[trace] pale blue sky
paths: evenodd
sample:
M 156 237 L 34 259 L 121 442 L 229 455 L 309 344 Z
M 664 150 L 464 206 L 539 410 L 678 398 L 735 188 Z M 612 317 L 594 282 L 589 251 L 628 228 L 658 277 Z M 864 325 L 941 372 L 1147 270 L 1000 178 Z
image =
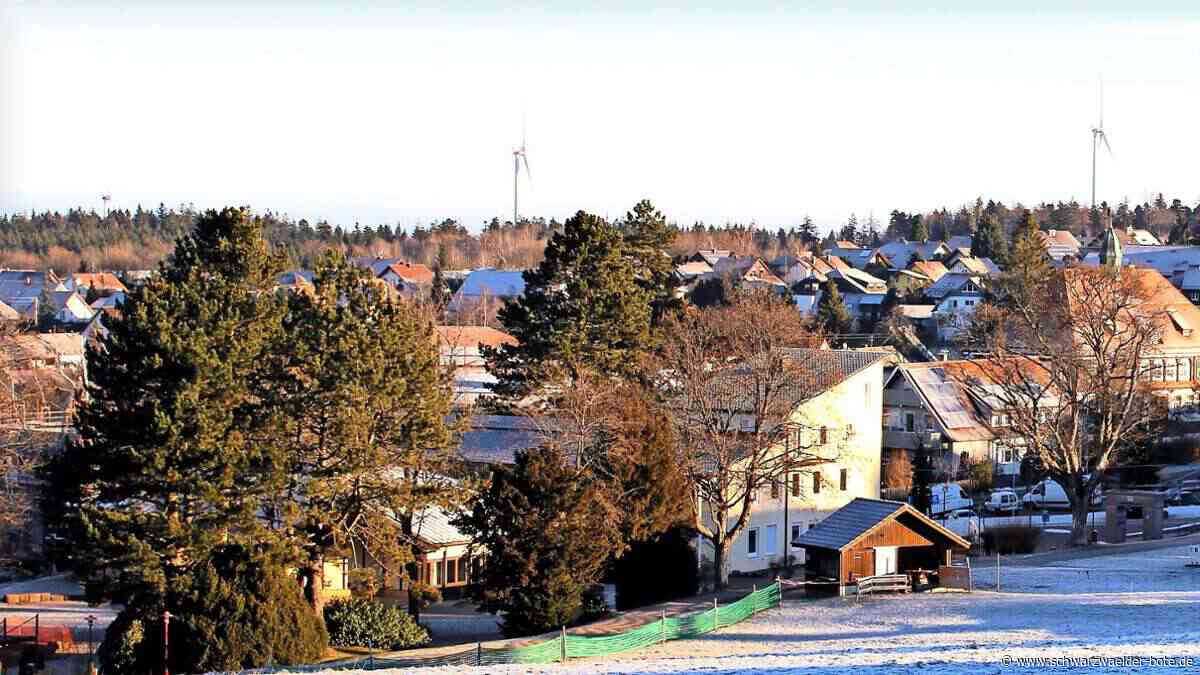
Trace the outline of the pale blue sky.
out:
M 1200 3 L 941 3 L 901 12 L 891 3 L 822 3 L 782 8 L 759 2 L 698 10 L 627 2 L 605 5 L 481 2 L 444 9 L 308 3 L 16 3 L 0 0 L 0 211 L 99 205 L 99 193 L 111 190 L 114 206 L 190 201 L 202 207 L 239 203 L 343 223 L 417 223 L 452 216 L 471 226 L 511 212 L 511 156 L 525 113 L 533 185 L 522 180 L 522 214 L 562 217 L 580 208 L 615 216 L 646 195 L 677 222 L 737 220 L 788 226 L 809 215 L 824 225 L 840 223 L 849 215 L 955 206 L 980 194 L 1009 202 L 1089 198 L 1090 127 L 1097 119 L 1097 80 L 1105 79 L 1105 122 L 1115 154 L 1101 158 L 1099 198 L 1143 200 L 1149 190 L 1200 200 Z

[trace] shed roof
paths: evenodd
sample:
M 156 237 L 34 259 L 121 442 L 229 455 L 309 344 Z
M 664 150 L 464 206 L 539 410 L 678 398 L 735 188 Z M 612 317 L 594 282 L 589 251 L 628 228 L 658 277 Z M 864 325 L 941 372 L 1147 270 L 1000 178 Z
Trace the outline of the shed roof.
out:
M 861 498 L 857 498 L 802 534 L 796 542 L 801 545 L 839 551 L 849 546 L 887 520 L 904 513 L 910 514 L 954 543 L 965 548 L 969 548 L 969 542 L 934 521 L 907 504 L 899 502 Z

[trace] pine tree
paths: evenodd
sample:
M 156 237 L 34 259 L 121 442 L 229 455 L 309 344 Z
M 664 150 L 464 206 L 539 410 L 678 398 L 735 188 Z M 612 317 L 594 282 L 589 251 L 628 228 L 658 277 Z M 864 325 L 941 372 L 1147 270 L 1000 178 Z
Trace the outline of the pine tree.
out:
M 989 214 L 984 216 L 983 221 L 977 229 L 972 241 L 971 254 L 976 257 L 986 257 L 991 259 L 999 265 L 1003 266 L 1007 263 L 1008 245 L 1003 226 L 997 217 Z
M 853 319 L 841 296 L 834 279 L 829 279 L 823 288 L 823 292 L 817 308 L 816 321 L 822 332 L 832 335 L 844 334 L 851 330 L 853 323 Z
M 912 226 L 911 233 L 909 237 L 909 241 L 925 243 L 929 240 L 929 230 L 921 216 L 916 213 L 912 218 Z
M 801 242 L 807 245 L 810 245 L 820 240 L 819 232 L 815 224 L 810 217 L 806 215 L 799 228 L 799 234 Z
M 283 304 L 269 291 L 278 268 L 262 237 L 260 223 L 240 209 L 207 212 L 156 275 L 129 294 L 119 316 L 110 318 L 99 349 L 89 351 L 89 396 L 81 403 L 76 420 L 77 436 L 48 468 L 48 521 L 63 543 L 59 558 L 85 582 L 89 590 L 131 606 L 162 608 L 169 590 L 183 583 L 193 562 L 203 560 L 215 545 L 244 542 L 260 545 L 274 540 L 259 518 L 262 495 L 275 489 L 283 479 L 275 447 L 255 441 L 269 430 L 250 385 L 264 376 L 268 346 L 274 344 Z
M 673 282 L 674 265 L 669 252 L 676 235 L 675 229 L 667 223 L 665 217 L 647 200 L 641 200 L 627 213 L 621 227 L 625 248 L 632 261 L 638 285 L 647 293 L 651 300 L 652 321 L 656 326 L 666 312 L 679 310 L 683 306 L 675 296 L 675 286 Z
M 1018 294 L 1028 297 L 1042 284 L 1049 280 L 1051 271 L 1046 250 L 1036 218 L 1031 211 L 1026 210 L 1014 231 L 1012 245 L 1008 258 L 1006 273 L 998 285 L 998 294 L 1003 298 Z
M 519 344 L 484 350 L 489 369 L 499 379 L 495 391 L 501 395 L 520 397 L 561 376 L 572 382 L 585 368 L 616 375 L 634 375 L 638 356 L 647 349 L 650 341 L 651 298 L 637 282 L 635 268 L 617 228 L 598 217 L 581 211 L 564 223 L 563 231 L 554 235 L 547 244 L 543 261 L 536 269 L 524 273 L 525 289 L 523 297 L 504 306 L 497 315 L 505 330 L 516 338 Z
M 280 376 L 260 395 L 277 403 L 279 436 L 290 450 L 289 475 L 295 477 L 277 499 L 282 511 L 295 511 L 284 519 L 305 526 L 310 589 L 320 589 L 323 557 L 329 549 L 358 550 L 371 561 L 398 575 L 407 564 L 410 580 L 417 578 L 409 546 L 415 532 L 413 520 L 428 508 L 453 506 L 460 492 L 452 480 L 464 472 L 450 446 L 451 432 L 445 421 L 451 413 L 451 372 L 441 367 L 431 325 L 415 305 L 393 299 L 367 272 L 350 264 L 340 253 L 327 252 L 316 268 L 313 294 L 291 294 L 278 353 L 286 355 L 279 365 Z M 319 611 L 322 598 L 310 593 L 310 599 Z M 409 602 L 410 611 L 416 613 L 420 603 Z

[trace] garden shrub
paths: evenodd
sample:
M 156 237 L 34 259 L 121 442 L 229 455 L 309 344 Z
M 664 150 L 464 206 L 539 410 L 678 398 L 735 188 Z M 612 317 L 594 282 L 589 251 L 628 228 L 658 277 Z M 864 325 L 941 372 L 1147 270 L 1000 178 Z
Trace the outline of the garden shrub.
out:
M 325 620 L 332 645 L 336 647 L 359 647 L 394 650 L 410 648 L 427 644 L 430 640 L 428 630 L 416 623 L 404 610 L 372 600 L 350 598 L 332 602 L 325 607 Z
M 1008 525 L 985 530 L 982 536 L 986 539 L 990 537 L 991 549 L 1002 554 L 1025 553 L 1031 553 L 1035 551 L 1041 535 L 1041 529 L 1024 525 Z

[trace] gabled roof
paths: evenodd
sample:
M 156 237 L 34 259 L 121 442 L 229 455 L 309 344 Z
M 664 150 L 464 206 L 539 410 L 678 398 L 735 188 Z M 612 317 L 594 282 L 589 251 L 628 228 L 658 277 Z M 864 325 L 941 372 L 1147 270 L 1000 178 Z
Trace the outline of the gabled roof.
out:
M 485 295 L 502 298 L 511 298 L 523 295 L 525 287 L 522 271 L 500 270 L 485 268 L 470 272 L 464 280 L 462 286 L 456 294 L 467 297 L 477 297 Z
M 733 255 L 732 250 L 716 249 L 699 249 L 692 257 L 693 260 L 699 258 L 711 266 L 715 266 L 717 262 L 723 258 Z
M 801 545 L 837 551 L 847 548 L 887 521 L 903 515 L 919 522 L 962 548 L 970 548 L 970 543 L 958 535 L 937 523 L 907 504 L 899 502 L 870 499 L 859 497 L 830 515 L 802 534 L 796 542 Z
M 689 261 L 676 266 L 676 275 L 685 279 L 691 279 L 708 273 L 713 271 L 712 266 L 703 260 L 698 261 Z
M 918 260 L 911 263 L 908 269 L 923 275 L 934 282 L 938 281 L 944 275 L 949 272 L 941 261 L 934 260 L 928 261 Z
M 471 417 L 462 435 L 460 453 L 467 462 L 489 464 L 511 464 L 515 462 L 515 453 L 520 450 L 536 447 L 545 441 L 545 434 L 533 419 L 523 416 L 499 415 L 477 415 Z
M 1073 249 L 1077 251 L 1082 247 L 1081 242 L 1068 230 L 1053 230 L 1039 231 L 1040 236 L 1048 249 L 1052 247 L 1058 247 L 1066 249 Z
M 949 273 L 941 277 L 941 278 L 925 290 L 925 295 L 929 298 L 940 300 L 958 291 L 970 283 L 972 283 L 977 286 L 981 286 L 979 277 L 975 275 L 962 273 Z
M 973 243 L 973 238 L 968 235 L 958 235 L 949 237 L 946 241 L 946 244 L 952 251 L 965 248 L 970 249 Z
M 953 264 L 957 265 L 961 264 L 969 273 L 984 276 L 992 276 L 1000 274 L 1001 270 L 990 258 L 982 257 L 960 256 L 956 258 Z
M 74 288 L 78 289 L 90 287 L 94 288 L 98 291 L 115 291 L 128 292 L 126 286 L 113 274 L 109 272 L 98 272 L 96 273 L 72 273 L 71 278 Z
M 413 528 L 414 534 L 422 543 L 435 548 L 450 545 L 468 543 L 469 537 L 452 524 L 452 515 L 442 508 L 434 506 L 426 509 L 414 517 Z
M 435 327 L 441 349 L 457 352 L 468 349 L 473 350 L 477 349 L 481 346 L 487 346 L 495 348 L 505 344 L 514 345 L 518 342 L 514 337 L 502 331 L 486 326 L 463 326 L 439 325 Z
M 901 240 L 887 242 L 878 248 L 877 252 L 886 257 L 891 263 L 893 269 L 907 269 L 914 258 L 919 259 L 929 260 L 941 255 L 948 255 L 951 251 L 942 241 L 912 242 Z
M 416 264 L 405 261 L 395 262 L 389 264 L 377 272 L 375 276 L 381 276 L 389 272 L 394 274 L 405 282 L 413 284 L 428 284 L 432 283 L 433 277 L 433 272 L 426 266 L 422 264 Z
M 48 285 L 51 290 L 66 290 L 61 285 L 58 279 L 51 273 L 32 270 L 0 270 L 0 299 L 16 309 L 21 310 L 18 304 L 28 305 L 29 302 L 39 298 L 44 287 Z
M 887 357 L 884 353 L 853 350 L 842 350 L 811 348 L 790 348 L 782 350 L 785 362 L 792 366 L 786 370 L 790 380 L 781 384 L 779 391 L 791 405 L 796 406 L 820 395 Z M 747 369 L 736 364 L 713 373 L 710 383 L 712 396 L 729 410 L 739 410 L 741 406 L 751 406 L 755 396 L 752 392 L 759 385 Z M 762 354 L 751 358 L 765 358 Z

